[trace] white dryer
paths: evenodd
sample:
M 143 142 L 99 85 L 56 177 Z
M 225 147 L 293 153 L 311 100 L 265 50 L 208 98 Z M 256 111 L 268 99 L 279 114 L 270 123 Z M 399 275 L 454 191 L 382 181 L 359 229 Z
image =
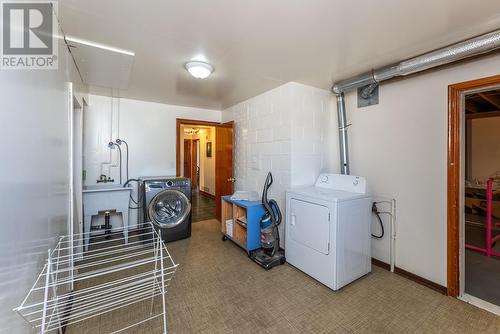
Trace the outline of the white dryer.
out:
M 367 191 L 365 178 L 351 175 L 321 174 L 314 186 L 299 187 L 288 190 L 286 197 L 286 230 L 285 247 L 287 262 L 334 290 L 339 289 L 371 271 L 371 198 Z

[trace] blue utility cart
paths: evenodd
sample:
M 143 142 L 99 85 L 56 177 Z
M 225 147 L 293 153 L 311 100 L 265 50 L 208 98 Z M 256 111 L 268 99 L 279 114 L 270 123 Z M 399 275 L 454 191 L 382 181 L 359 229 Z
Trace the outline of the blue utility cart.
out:
M 241 247 L 248 253 L 261 247 L 260 234 L 260 221 L 265 212 L 265 209 L 260 201 L 232 200 L 230 196 L 222 196 L 221 215 L 221 230 L 223 235 L 222 240 L 224 241 L 228 239 L 234 242 Z

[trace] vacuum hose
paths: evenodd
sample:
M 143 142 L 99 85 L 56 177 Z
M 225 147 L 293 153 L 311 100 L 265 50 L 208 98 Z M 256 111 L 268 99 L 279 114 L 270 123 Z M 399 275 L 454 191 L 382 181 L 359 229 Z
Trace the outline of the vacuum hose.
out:
M 129 209 L 136 210 L 143 208 L 143 204 L 142 202 L 143 198 L 142 193 L 140 190 L 140 188 L 138 185 L 138 190 L 137 201 L 133 198 L 132 193 L 131 191 L 130 194 L 130 200 L 137 206 L 130 206 L 129 204 Z M 123 187 L 128 187 L 126 186 L 132 182 L 136 182 L 139 185 L 141 181 L 139 179 L 135 179 L 131 178 L 132 179 L 128 179 L 123 185 Z
M 275 200 L 268 200 L 267 195 L 268 190 L 273 182 L 273 178 L 271 172 L 269 172 L 266 179 L 263 190 L 262 197 L 262 203 L 266 211 L 266 214 L 269 215 L 273 229 L 273 232 L 275 239 L 271 256 L 274 256 L 279 249 L 279 245 L 280 239 L 278 227 L 281 223 L 282 217 L 278 204 Z

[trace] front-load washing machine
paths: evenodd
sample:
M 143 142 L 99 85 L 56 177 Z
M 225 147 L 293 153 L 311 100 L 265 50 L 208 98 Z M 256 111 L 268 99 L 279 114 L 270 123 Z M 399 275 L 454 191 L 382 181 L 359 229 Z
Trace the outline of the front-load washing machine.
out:
M 139 190 L 142 197 L 142 205 L 143 209 L 141 217 L 142 222 L 151 222 L 157 227 L 161 234 L 162 239 L 166 242 L 178 240 L 190 237 L 192 221 L 191 216 L 191 198 L 192 192 L 190 179 L 179 177 L 143 177 L 139 178 L 140 182 Z
M 287 262 L 334 290 L 337 290 L 371 271 L 371 208 L 372 200 L 366 189 L 366 182 L 365 178 L 349 175 L 321 174 L 315 185 L 293 188 L 287 191 L 286 198 L 286 231 L 285 246 L 287 258 Z

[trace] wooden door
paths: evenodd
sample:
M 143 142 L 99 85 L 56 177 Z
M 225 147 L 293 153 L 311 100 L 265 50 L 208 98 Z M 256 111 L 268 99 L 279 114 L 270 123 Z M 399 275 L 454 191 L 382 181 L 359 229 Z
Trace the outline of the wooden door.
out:
M 183 171 L 184 169 L 183 175 L 184 177 L 192 179 L 192 149 L 193 141 L 189 139 L 185 139 L 184 142 L 184 166 Z
M 197 188 L 198 184 L 198 147 L 199 139 L 194 139 L 196 140 L 192 140 L 191 149 L 191 173 L 192 189 Z
M 216 199 L 216 217 L 219 221 L 221 218 L 221 197 L 225 195 L 229 195 L 233 193 L 234 188 L 233 163 L 233 122 L 228 123 L 216 127 L 215 153 L 215 179 L 216 187 L 215 191 Z

